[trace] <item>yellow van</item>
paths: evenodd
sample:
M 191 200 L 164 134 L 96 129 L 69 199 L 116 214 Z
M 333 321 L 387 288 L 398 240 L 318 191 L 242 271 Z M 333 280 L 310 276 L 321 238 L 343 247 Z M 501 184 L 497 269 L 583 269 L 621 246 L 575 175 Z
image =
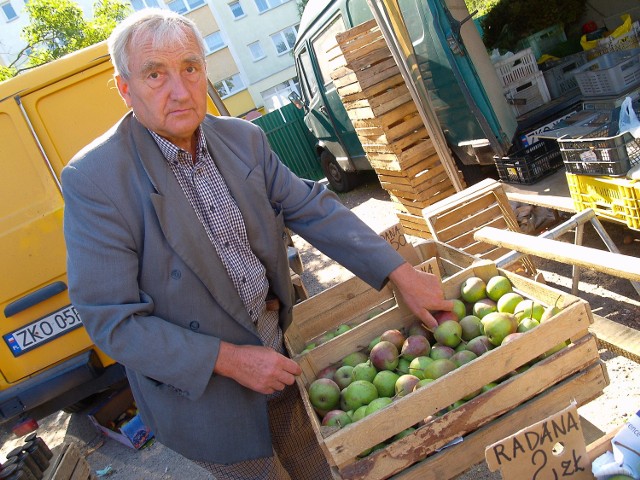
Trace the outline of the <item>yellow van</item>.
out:
M 63 203 L 59 180 L 61 170 L 77 151 L 115 123 L 127 111 L 112 78 L 113 70 L 106 46 L 103 42 L 22 74 L 0 84 L 0 264 L 2 268 L 0 281 L 0 423 L 41 417 L 76 404 L 85 398 L 125 379 L 124 369 L 93 345 L 67 293 L 66 256 L 62 225 Z M 217 115 L 221 113 L 211 98 L 209 111 Z

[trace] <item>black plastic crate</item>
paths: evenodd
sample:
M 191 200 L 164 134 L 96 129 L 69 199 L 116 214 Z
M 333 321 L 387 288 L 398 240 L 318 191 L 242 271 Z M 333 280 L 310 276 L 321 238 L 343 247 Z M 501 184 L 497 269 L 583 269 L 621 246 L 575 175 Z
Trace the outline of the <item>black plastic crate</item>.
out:
M 500 180 L 508 183 L 525 184 L 534 184 L 540 179 L 558 170 L 563 164 L 562 158 L 560 152 L 557 142 L 553 140 L 540 140 L 527 147 L 517 151 L 511 155 L 502 157 L 494 156 L 494 159 Z
M 567 172 L 573 174 L 605 176 L 624 176 L 630 168 L 640 162 L 640 139 L 635 139 L 629 131 L 610 136 L 612 125 L 606 125 L 586 135 L 576 138 L 568 136 L 559 138 L 558 142 Z

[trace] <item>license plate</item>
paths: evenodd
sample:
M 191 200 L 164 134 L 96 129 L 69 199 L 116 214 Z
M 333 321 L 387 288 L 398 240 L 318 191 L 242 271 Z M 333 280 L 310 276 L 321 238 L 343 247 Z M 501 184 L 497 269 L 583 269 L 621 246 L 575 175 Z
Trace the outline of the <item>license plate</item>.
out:
M 69 305 L 51 314 L 3 336 L 4 339 L 12 353 L 16 357 L 21 355 L 54 339 L 64 334 L 81 326 L 82 322 L 79 315 L 74 306 Z

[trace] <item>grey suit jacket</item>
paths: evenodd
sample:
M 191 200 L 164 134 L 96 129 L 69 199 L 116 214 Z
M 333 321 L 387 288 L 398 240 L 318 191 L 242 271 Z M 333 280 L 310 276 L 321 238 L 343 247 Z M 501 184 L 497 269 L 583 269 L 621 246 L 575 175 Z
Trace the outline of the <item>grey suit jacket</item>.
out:
M 129 113 L 107 133 L 79 152 L 63 171 L 62 182 L 65 201 L 64 229 L 67 246 L 70 296 L 96 346 L 125 366 L 133 392 L 144 421 L 153 429 L 159 441 L 190 459 L 220 463 L 230 463 L 272 454 L 265 396 L 250 390 L 228 378 L 212 374 L 221 340 L 237 344 L 261 345 L 254 326 L 202 226 L 149 132 Z M 265 266 L 272 289 L 281 300 L 280 323 L 284 331 L 291 321 L 292 295 L 286 250 L 283 239 L 285 225 L 376 288 L 382 288 L 388 274 L 403 262 L 402 257 L 339 202 L 335 195 L 320 185 L 297 177 L 276 158 L 260 128 L 240 119 L 208 116 L 202 124 L 210 151 L 244 217 L 252 249 Z

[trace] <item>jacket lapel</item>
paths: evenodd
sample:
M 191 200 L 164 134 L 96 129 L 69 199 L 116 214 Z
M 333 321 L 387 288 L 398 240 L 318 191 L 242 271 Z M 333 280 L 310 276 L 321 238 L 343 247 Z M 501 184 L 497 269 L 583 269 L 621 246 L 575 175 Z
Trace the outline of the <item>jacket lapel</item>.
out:
M 218 304 L 233 318 L 252 332 L 256 333 L 255 326 L 251 320 L 237 292 L 194 210 L 185 195 L 156 143 L 146 129 L 133 116 L 131 120 L 133 136 L 139 159 L 156 191 L 151 198 L 161 229 L 168 242 L 175 251 L 207 287 Z

